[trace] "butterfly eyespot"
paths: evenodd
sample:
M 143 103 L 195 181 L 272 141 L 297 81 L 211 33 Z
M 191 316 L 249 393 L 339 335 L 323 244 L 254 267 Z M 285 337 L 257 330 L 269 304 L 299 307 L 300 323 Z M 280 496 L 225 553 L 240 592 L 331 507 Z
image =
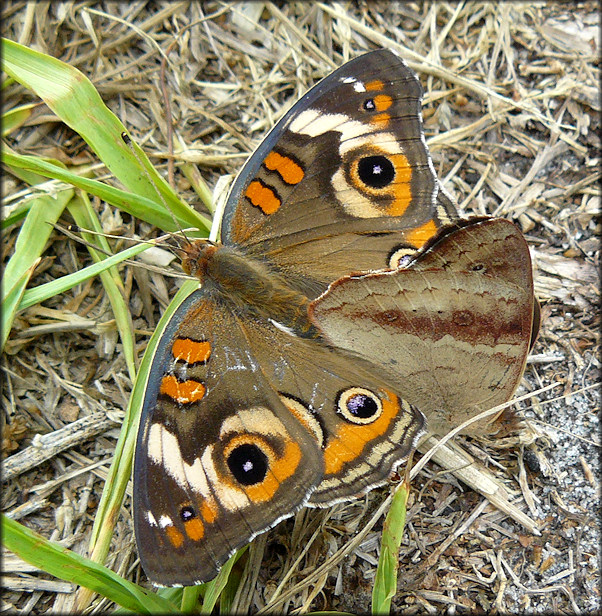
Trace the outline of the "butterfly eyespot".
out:
M 370 99 L 367 99 L 363 102 L 362 107 L 365 111 L 376 111 L 376 104 L 373 98 L 368 98 Z
M 395 177 L 395 169 L 393 164 L 387 157 L 380 155 L 366 157 L 359 160 L 357 168 L 359 179 L 367 186 L 371 188 L 379 189 L 383 188 L 391 183 Z
M 381 313 L 384 320 L 385 320 L 389 323 L 395 323 L 401 320 L 401 315 L 399 311 L 393 310 L 389 310 Z
M 388 267 L 391 269 L 397 269 L 406 267 L 411 260 L 416 251 L 415 249 L 407 246 L 399 245 L 392 250 L 388 259 Z
M 391 96 L 383 94 L 380 94 L 370 98 L 364 100 L 362 107 L 365 111 L 372 112 L 381 112 L 385 111 L 389 109 L 393 103 L 393 100 Z
M 193 507 L 189 506 L 185 506 L 181 508 L 180 513 L 180 517 L 184 523 L 185 522 L 186 522 L 197 517 L 197 514 Z
M 470 269 L 475 272 L 482 272 L 486 269 L 484 264 L 474 264 Z
M 382 403 L 379 397 L 369 390 L 362 388 L 354 387 L 344 391 L 339 395 L 338 402 L 338 411 L 344 418 L 353 423 L 358 424 L 368 424 L 374 422 L 382 414 Z
M 230 470 L 238 482 L 245 486 L 253 485 L 261 482 L 265 479 L 268 469 L 268 457 L 259 446 L 250 443 L 246 443 L 237 446 L 227 455 L 227 463 Z

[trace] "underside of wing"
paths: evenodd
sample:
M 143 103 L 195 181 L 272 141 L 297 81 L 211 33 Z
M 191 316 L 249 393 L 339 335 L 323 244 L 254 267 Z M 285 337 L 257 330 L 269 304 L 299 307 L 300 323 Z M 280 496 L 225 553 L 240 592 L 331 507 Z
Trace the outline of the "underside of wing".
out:
M 473 224 L 448 233 L 405 269 L 344 278 L 332 284 L 327 292 L 311 305 L 312 321 L 331 343 L 358 354 L 381 366 L 405 399 L 425 413 L 430 431 L 445 433 L 478 413 L 509 400 L 520 382 L 531 342 L 534 310 L 533 284 L 528 249 L 519 231 L 508 221 L 491 220 Z

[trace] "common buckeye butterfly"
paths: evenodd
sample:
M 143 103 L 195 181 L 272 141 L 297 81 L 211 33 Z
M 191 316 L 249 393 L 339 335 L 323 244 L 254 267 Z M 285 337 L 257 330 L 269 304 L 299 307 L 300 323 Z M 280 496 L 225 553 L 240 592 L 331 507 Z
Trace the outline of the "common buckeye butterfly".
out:
M 420 109 L 422 89 L 416 75 L 391 51 L 379 49 L 350 61 L 317 84 L 291 108 L 254 152 L 233 184 L 223 215 L 220 243 L 200 240 L 183 248 L 183 270 L 198 277 L 203 285 L 182 303 L 164 330 L 152 364 L 140 424 L 134 467 L 134 519 L 141 564 L 151 581 L 161 585 L 189 585 L 212 579 L 232 552 L 304 506 L 326 506 L 349 499 L 385 482 L 392 468 L 406 459 L 426 429 L 422 410 L 409 402 L 423 379 L 414 364 L 407 384 L 403 354 L 381 357 L 374 333 L 373 297 L 386 298 L 388 309 L 412 319 L 413 302 L 418 302 L 423 313 L 410 334 L 428 339 L 429 311 L 439 313 L 419 291 L 411 303 L 394 308 L 398 281 L 386 271 L 397 268 L 406 256 L 428 246 L 422 257 L 409 263 L 414 285 L 436 279 L 444 294 L 465 278 L 461 251 L 449 252 L 449 244 L 470 228 L 471 250 L 489 260 L 487 231 L 481 222 L 444 231 L 439 248 L 432 238 L 458 216 L 439 184 L 425 142 Z M 511 395 L 524 364 L 524 338 L 530 339 L 532 314 L 530 270 L 524 266 L 519 278 L 506 283 L 525 288 L 517 311 L 521 313 L 516 370 L 498 375 L 506 397 Z M 498 269 L 470 279 L 473 284 L 458 301 L 469 298 L 496 278 Z M 347 277 L 355 272 L 379 272 L 365 284 Z M 523 262 L 528 259 L 528 249 L 520 242 L 515 246 Z M 365 296 L 345 303 L 345 295 L 355 298 L 363 288 Z M 437 264 L 437 253 L 446 253 L 446 263 Z M 437 370 L 431 352 L 427 370 Z M 339 315 L 333 301 L 346 305 Z M 415 350 L 420 354 L 430 343 L 426 342 Z M 436 268 L 452 274 L 429 273 Z M 480 305 L 479 317 L 489 309 Z M 455 373 L 463 376 L 461 363 Z

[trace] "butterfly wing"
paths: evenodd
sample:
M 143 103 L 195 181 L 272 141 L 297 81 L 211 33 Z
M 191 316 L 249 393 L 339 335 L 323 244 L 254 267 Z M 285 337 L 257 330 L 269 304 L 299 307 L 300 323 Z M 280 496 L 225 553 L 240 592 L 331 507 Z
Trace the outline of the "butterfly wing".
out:
M 231 553 L 305 504 L 324 505 L 351 497 L 385 481 L 391 468 L 407 457 L 423 430 L 424 418 L 374 375 L 374 370 L 364 360 L 352 358 L 314 339 L 302 339 L 272 320 L 256 317 L 240 309 L 230 309 L 204 289 L 190 295 L 175 313 L 163 335 L 155 357 L 143 407 L 134 467 L 134 520 L 139 553 L 144 570 L 153 582 L 163 585 L 195 584 L 213 577 Z
M 141 417 L 134 467 L 134 520 L 139 553 L 143 567 L 150 579 L 161 585 L 192 584 L 212 578 L 230 555 L 253 538 L 303 506 L 322 477 L 319 446 L 302 420 L 288 410 L 278 393 L 266 382 L 234 316 L 201 290 L 192 294 L 177 310 L 164 333 L 154 359 Z
M 406 402 L 386 379 L 381 378 L 379 367 L 339 348 L 333 348 L 319 339 L 300 338 L 269 322 L 256 325 L 247 332 L 248 341 L 258 357 L 269 358 L 262 366 L 262 370 L 271 384 L 287 402 L 288 408 L 296 408 L 298 413 L 314 420 L 314 434 L 318 435 L 323 466 L 323 476 L 319 486 L 313 491 L 307 505 L 323 507 L 352 498 L 386 482 L 392 469 L 406 459 L 423 433 L 424 419 L 421 413 Z
M 449 198 L 441 191 L 423 135 L 421 112 L 422 88 L 416 76 L 399 56 L 388 50 L 378 50 L 352 60 L 322 80 L 294 105 L 269 134 L 243 168 L 232 188 L 223 217 L 222 243 L 243 246 L 250 255 L 267 259 L 285 272 L 310 295 L 345 273 L 389 267 L 388 258 L 401 247 L 413 251 L 424 244 L 442 225 L 457 216 Z
M 500 219 L 489 219 L 458 225 L 446 230 L 434 240 L 404 268 L 393 271 L 346 277 L 333 283 L 327 292 L 313 303 L 310 310 L 312 320 L 331 343 L 359 354 L 380 366 L 405 399 L 426 414 L 429 430 L 443 434 L 478 413 L 509 400 L 520 382 L 533 335 L 536 330 L 532 273 L 528 248 L 522 235 L 511 222 Z

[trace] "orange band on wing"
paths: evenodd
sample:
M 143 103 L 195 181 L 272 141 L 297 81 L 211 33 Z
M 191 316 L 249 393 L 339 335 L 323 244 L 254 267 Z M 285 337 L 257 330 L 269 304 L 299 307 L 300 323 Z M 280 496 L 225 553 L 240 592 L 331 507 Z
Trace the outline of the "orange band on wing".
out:
M 284 156 L 272 150 L 267 156 L 263 163 L 265 167 L 271 171 L 277 171 L 284 182 L 290 185 L 294 185 L 300 182 L 304 176 L 304 172 L 300 165 L 292 159 L 286 156 Z
M 431 219 L 423 225 L 408 232 L 405 239 L 411 244 L 417 248 L 422 247 L 430 238 L 436 234 L 437 230 L 437 226 L 434 220 Z
M 160 389 L 160 393 L 168 396 L 180 404 L 187 404 L 201 400 L 204 396 L 206 392 L 206 388 L 202 383 L 193 380 L 189 380 L 181 382 L 175 377 L 171 375 L 167 375 L 162 378 Z
M 213 523 L 217 517 L 218 511 L 215 503 L 204 500 L 201 506 L 201 514 L 204 519 L 209 523 Z
M 245 195 L 251 202 L 254 206 L 258 207 L 267 215 L 273 214 L 279 209 L 281 202 L 274 190 L 264 185 L 259 180 L 253 180 L 246 189 Z
M 211 344 L 206 341 L 196 341 L 186 338 L 177 338 L 172 347 L 172 354 L 175 359 L 183 361 L 189 364 L 193 364 L 199 362 L 206 362 L 211 354 Z
M 400 216 L 404 214 L 412 199 L 411 185 L 412 171 L 411 165 L 405 155 L 401 154 L 393 154 L 389 156 L 395 168 L 395 178 L 394 182 L 391 186 L 391 190 L 393 201 L 387 208 L 387 213 L 391 216 Z
M 389 122 L 391 118 L 390 114 L 386 113 L 381 113 L 374 116 L 370 119 L 371 124 L 379 125 L 380 128 L 384 128 Z
M 168 526 L 165 528 L 165 532 L 169 541 L 175 548 L 179 548 L 183 545 L 184 539 L 183 535 L 178 529 L 173 526 Z
M 400 408 L 398 398 L 391 392 L 386 391 L 389 399 L 382 399 L 383 412 L 372 424 L 364 424 L 360 425 L 345 423 L 341 425 L 329 442 L 324 451 L 325 475 L 339 473 L 344 464 L 355 460 L 360 456 L 368 443 L 381 436 L 388 430 L 391 423 L 397 416 Z
M 392 106 L 393 100 L 391 96 L 382 94 L 378 94 L 373 99 L 377 112 L 384 112 Z

